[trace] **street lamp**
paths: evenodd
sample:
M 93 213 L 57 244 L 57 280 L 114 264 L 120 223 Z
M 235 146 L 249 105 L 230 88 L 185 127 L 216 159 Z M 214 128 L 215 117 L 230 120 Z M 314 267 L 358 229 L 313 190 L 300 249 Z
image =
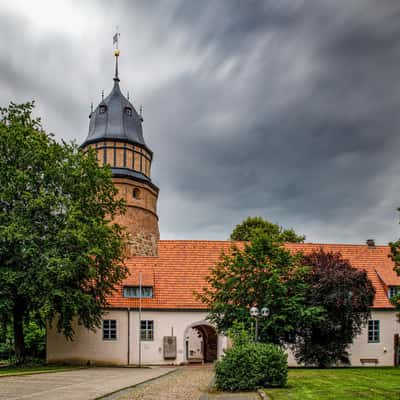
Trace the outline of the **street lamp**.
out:
M 266 318 L 270 315 L 270 311 L 268 307 L 262 307 L 260 312 L 259 309 L 256 307 L 254 306 L 250 308 L 250 316 L 254 318 L 255 318 L 255 342 L 259 341 L 258 340 L 258 322 L 260 318 Z

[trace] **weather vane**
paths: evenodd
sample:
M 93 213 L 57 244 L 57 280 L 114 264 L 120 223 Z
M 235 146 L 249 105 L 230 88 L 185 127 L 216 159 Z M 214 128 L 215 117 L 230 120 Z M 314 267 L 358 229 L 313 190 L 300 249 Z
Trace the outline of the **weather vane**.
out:
M 114 52 L 115 58 L 115 75 L 114 79 L 115 81 L 119 81 L 118 72 L 118 58 L 120 54 L 119 45 L 119 38 L 120 34 L 118 31 L 118 25 L 116 28 L 116 32 L 113 37 L 113 44 L 115 48 Z
M 119 48 L 118 45 L 118 42 L 120 34 L 118 31 L 118 25 L 116 28 L 116 32 L 113 37 L 113 45 L 114 45 L 116 50 L 120 49 Z

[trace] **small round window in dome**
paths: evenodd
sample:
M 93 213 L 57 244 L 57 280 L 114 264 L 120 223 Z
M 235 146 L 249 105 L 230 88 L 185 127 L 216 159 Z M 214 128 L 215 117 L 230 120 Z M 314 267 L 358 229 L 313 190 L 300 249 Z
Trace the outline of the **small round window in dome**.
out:
M 132 109 L 128 107 L 126 107 L 125 110 L 126 115 L 128 116 L 132 116 Z
M 138 199 L 140 198 L 140 190 L 138 188 L 134 188 L 132 192 L 132 194 L 133 198 Z
M 104 105 L 101 105 L 99 108 L 100 113 L 105 113 L 107 109 L 108 108 Z

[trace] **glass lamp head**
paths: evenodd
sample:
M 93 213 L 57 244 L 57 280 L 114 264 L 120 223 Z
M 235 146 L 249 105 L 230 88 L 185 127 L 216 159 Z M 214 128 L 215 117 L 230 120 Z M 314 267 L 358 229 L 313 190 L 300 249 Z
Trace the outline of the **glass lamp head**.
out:
M 253 307 L 250 308 L 250 316 L 253 317 L 257 317 L 259 315 L 259 311 L 258 308 L 253 306 Z
M 268 317 L 270 313 L 270 311 L 268 307 L 263 307 L 261 310 L 261 316 L 264 317 Z

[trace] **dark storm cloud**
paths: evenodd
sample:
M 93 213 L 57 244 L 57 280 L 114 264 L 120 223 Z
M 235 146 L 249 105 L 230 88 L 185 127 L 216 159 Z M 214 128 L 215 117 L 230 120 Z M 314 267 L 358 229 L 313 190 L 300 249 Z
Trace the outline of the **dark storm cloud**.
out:
M 0 81 L 2 106 L 10 101 L 23 102 L 36 100 L 38 112 L 42 117 L 44 124 L 49 121 L 49 117 L 53 117 L 53 128 L 55 132 L 63 130 L 63 138 L 67 140 L 76 137 L 77 120 L 76 116 L 82 112 L 86 99 L 81 97 L 82 93 L 79 89 L 82 74 L 76 67 L 75 60 L 79 57 L 72 43 L 59 33 L 55 33 L 39 36 L 33 33 L 32 28 L 23 17 L 10 19 L 6 14 L 0 14 Z
M 43 32 L 27 23 L 28 15 L 3 12 L 0 4 L 0 100 L 4 103 L 27 94 L 38 99 L 41 114 L 58 136 L 83 140 L 87 130 L 87 116 L 90 98 L 97 102 L 101 88 L 109 91 L 112 71 L 109 40 L 114 25 L 119 25 L 121 33 L 121 83 L 124 90 L 130 90 L 136 105 L 144 103 L 144 129 L 146 141 L 154 151 L 153 178 L 161 188 L 159 205 L 161 234 L 165 238 L 226 238 L 234 225 L 249 215 L 259 215 L 304 233 L 313 241 L 361 242 L 371 235 L 383 243 L 398 237 L 396 208 L 399 204 L 399 118 L 400 94 L 398 66 L 400 59 L 400 4 L 387 1 L 227 1 L 96 2 L 82 10 L 80 16 L 87 23 L 79 34 Z M 6 52 L 11 40 L 14 54 L 10 57 Z

